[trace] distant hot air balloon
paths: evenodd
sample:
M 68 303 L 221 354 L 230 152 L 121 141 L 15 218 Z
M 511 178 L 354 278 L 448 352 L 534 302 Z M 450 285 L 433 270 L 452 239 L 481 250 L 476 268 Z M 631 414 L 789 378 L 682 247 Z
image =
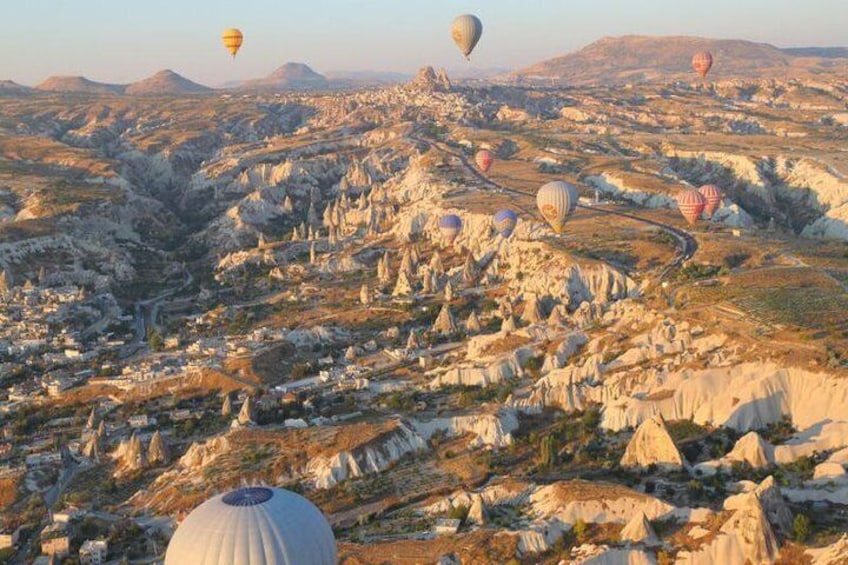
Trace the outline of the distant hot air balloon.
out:
M 542 215 L 556 234 L 562 233 L 566 218 L 573 212 L 576 207 L 578 199 L 577 188 L 572 184 L 562 181 L 555 181 L 546 184 L 540 188 L 537 194 L 537 205 Z
M 677 197 L 678 206 L 682 215 L 690 225 L 694 225 L 704 211 L 706 204 L 706 200 L 702 194 L 697 190 L 689 189 L 680 192 Z
M 704 79 L 710 70 L 713 64 L 713 57 L 711 53 L 707 51 L 703 51 L 694 55 L 692 59 L 692 68 Z
M 466 14 L 457 17 L 452 23 L 451 32 L 453 40 L 459 48 L 467 60 L 482 35 L 482 23 L 475 15 Z
M 513 232 L 517 224 L 518 218 L 517 214 L 511 210 L 500 210 L 494 216 L 495 227 L 504 238 L 508 238 Z
M 450 215 L 446 215 L 441 218 L 439 222 L 439 228 L 442 235 L 448 244 L 452 244 L 456 239 L 462 228 L 462 220 L 457 216 L 452 214 Z
M 482 172 L 487 172 L 490 168 L 494 161 L 494 156 L 489 150 L 484 149 L 476 152 L 475 159 L 476 163 Z
M 706 199 L 705 212 L 708 218 L 712 218 L 712 217 L 721 205 L 723 195 L 721 189 L 715 185 L 710 184 L 702 186 L 699 190 L 699 193 Z
M 241 31 L 235 28 L 229 28 L 224 31 L 222 35 L 222 41 L 227 50 L 235 57 L 239 50 L 243 42 L 243 35 Z

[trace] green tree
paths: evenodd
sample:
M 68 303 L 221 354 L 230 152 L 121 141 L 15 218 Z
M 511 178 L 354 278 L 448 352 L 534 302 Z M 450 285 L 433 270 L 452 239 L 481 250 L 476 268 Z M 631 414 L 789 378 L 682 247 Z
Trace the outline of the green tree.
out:
M 572 530 L 576 540 L 581 544 L 585 542 L 588 531 L 588 525 L 582 519 L 578 519 L 573 525 Z
M 150 328 L 147 333 L 147 340 L 150 347 L 153 351 L 161 351 L 164 347 L 164 340 L 160 333 L 156 329 Z
M 802 543 L 806 541 L 810 535 L 811 523 L 810 518 L 803 514 L 797 514 L 793 521 L 793 537 L 795 541 Z

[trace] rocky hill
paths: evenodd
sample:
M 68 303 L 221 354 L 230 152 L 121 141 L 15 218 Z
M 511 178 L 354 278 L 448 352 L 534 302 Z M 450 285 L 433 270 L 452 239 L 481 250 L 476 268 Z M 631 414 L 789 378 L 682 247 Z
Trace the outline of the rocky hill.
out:
M 300 90 L 323 89 L 330 87 L 330 81 L 323 75 L 314 71 L 307 64 L 290 62 L 281 66 L 265 78 L 250 80 L 242 83 L 236 88 L 243 89 L 276 90 Z
M 33 90 L 32 89 L 9 80 L 0 80 L 0 94 L 15 95 L 21 95 L 29 93 Z
M 34 89 L 55 92 L 67 92 L 93 94 L 119 94 L 123 93 L 126 87 L 121 85 L 97 82 L 81 76 L 52 76 L 36 86 Z
M 715 80 L 734 78 L 748 79 L 767 78 L 806 78 L 816 75 L 835 75 L 848 69 L 848 59 L 833 58 L 841 51 L 816 49 L 782 50 L 769 44 L 738 40 L 721 40 L 682 36 L 659 37 L 629 36 L 603 38 L 576 52 L 541 62 L 513 73 L 510 78 L 524 82 L 561 83 L 573 85 L 621 84 L 639 82 L 669 82 L 678 80 L 691 81 L 696 78 L 690 67 L 691 57 L 695 53 L 706 49 L 713 54 L 715 62 L 709 78 Z
M 125 90 L 126 94 L 137 95 L 168 95 L 191 94 L 210 92 L 212 89 L 194 82 L 178 74 L 171 70 L 162 70 L 152 76 L 137 82 L 128 85 Z

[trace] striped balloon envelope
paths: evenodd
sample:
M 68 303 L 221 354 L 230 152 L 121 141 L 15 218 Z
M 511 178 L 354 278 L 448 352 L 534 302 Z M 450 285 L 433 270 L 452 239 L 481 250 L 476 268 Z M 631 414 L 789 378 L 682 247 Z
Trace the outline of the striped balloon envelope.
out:
M 676 198 L 680 212 L 690 225 L 694 225 L 704 211 L 706 204 L 706 200 L 699 191 L 692 189 L 680 191 Z
M 495 226 L 499 233 L 505 238 L 509 238 L 513 232 L 517 224 L 518 218 L 517 214 L 511 210 L 500 210 L 494 216 L 494 220 Z
M 712 217 L 721 205 L 723 195 L 721 190 L 718 186 L 711 184 L 702 186 L 699 190 L 699 193 L 706 199 L 705 212 L 707 217 L 712 219 Z
M 241 31 L 235 28 L 229 28 L 224 31 L 222 35 L 222 40 L 226 49 L 235 57 L 243 43 L 243 35 Z
M 703 51 L 695 54 L 692 59 L 692 68 L 704 79 L 713 65 L 713 57 L 711 53 L 707 51 Z
M 564 181 L 553 181 L 542 186 L 537 193 L 537 207 L 556 234 L 562 233 L 566 219 L 575 210 L 578 200 L 577 188 L 573 185 Z
M 468 59 L 482 35 L 482 22 L 476 16 L 468 14 L 458 16 L 453 22 L 451 29 L 451 35 L 453 40 L 459 48 L 463 55 Z
M 456 215 L 450 214 L 442 217 L 439 222 L 439 228 L 442 235 L 447 243 L 451 244 L 454 242 L 461 231 L 462 227 L 462 220 Z
M 475 161 L 478 166 L 483 173 L 487 172 L 490 168 L 494 161 L 494 155 L 489 151 L 484 149 L 477 152 L 475 156 Z

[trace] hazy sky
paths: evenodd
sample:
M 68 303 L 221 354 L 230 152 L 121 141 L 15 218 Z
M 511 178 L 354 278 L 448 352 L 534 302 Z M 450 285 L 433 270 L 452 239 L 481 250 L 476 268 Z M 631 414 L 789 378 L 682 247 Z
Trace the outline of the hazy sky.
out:
M 111 82 L 131 82 L 168 67 L 194 80 L 211 85 L 265 75 L 286 61 L 305 62 L 318 71 L 375 69 L 412 72 L 424 64 L 457 68 L 466 64 L 452 43 L 447 30 L 454 16 L 466 12 L 476 13 L 484 23 L 484 35 L 472 58 L 474 66 L 515 68 L 575 50 L 603 36 L 631 34 L 669 35 L 674 34 L 764 41 L 780 46 L 821 46 L 848 45 L 848 0 L 228 0 L 0 0 L 0 20 L 5 28 L 0 38 L 0 78 L 33 85 L 51 75 L 84 75 L 92 79 Z M 220 31 L 229 26 L 240 27 L 246 40 L 235 63 L 221 46 Z

